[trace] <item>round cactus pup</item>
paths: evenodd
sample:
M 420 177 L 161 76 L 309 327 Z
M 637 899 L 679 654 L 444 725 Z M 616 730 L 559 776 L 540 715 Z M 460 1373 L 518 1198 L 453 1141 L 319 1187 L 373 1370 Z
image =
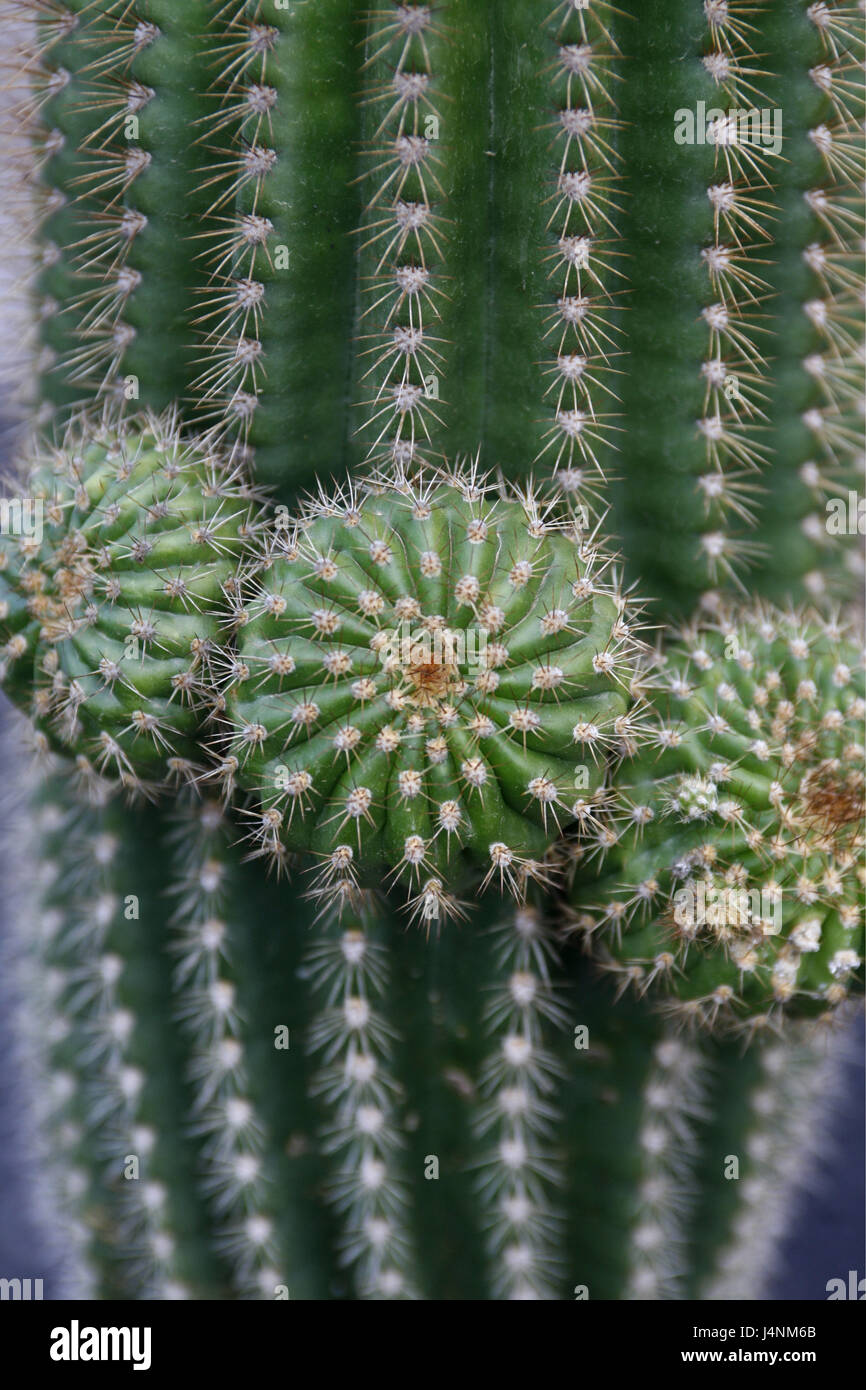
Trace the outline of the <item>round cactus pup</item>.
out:
M 597 879 L 582 879 L 572 895 L 573 926 L 588 933 L 608 965 L 642 990 L 661 988 L 675 1014 L 700 1023 L 728 1022 L 752 1028 L 786 1015 L 814 1015 L 843 1001 L 862 979 L 863 951 L 864 686 L 861 654 L 837 623 L 810 615 L 762 608 L 721 616 L 713 626 L 695 627 L 671 650 L 653 682 L 651 696 L 657 718 L 643 749 L 619 771 L 599 835 Z M 576 846 L 575 859 L 588 859 L 586 847 Z
M 243 581 L 236 650 L 227 654 L 225 774 L 259 798 L 252 834 L 260 850 L 282 859 L 287 851 L 312 851 L 321 861 L 318 885 L 328 899 L 384 874 L 412 888 L 417 912 L 428 920 L 447 910 L 465 868 L 521 897 L 527 879 L 545 877 L 548 848 L 602 781 L 607 753 L 628 741 L 632 728 L 629 693 L 639 644 L 609 561 L 583 537 L 567 510 L 544 506 L 532 495 L 487 485 L 472 471 L 407 480 L 398 476 L 315 502 L 291 523 L 279 517 L 262 560 Z
M 199 729 L 214 700 L 208 672 L 220 626 L 213 615 L 225 587 L 230 589 L 250 530 L 250 492 L 240 477 L 202 443 L 182 441 L 172 420 L 148 416 L 120 426 L 105 424 L 85 444 L 73 431 L 57 449 L 40 451 L 22 485 L 28 499 L 41 516 L 41 537 L 8 538 L 3 553 L 4 689 L 33 716 L 44 742 L 136 787 L 200 765 Z

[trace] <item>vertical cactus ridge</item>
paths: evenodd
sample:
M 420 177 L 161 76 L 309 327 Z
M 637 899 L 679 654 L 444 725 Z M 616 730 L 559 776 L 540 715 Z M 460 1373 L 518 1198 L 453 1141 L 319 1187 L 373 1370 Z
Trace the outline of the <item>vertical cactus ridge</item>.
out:
M 255 451 L 259 478 L 286 500 L 316 478 L 344 474 L 353 462 L 348 416 L 356 316 L 355 252 L 350 233 L 358 224 L 362 199 L 355 184 L 358 138 L 356 99 L 361 59 L 358 12 L 349 0 L 278 7 L 255 0 L 229 5 L 209 2 L 210 29 L 196 63 L 217 104 L 197 128 L 195 145 L 203 170 L 210 221 L 196 232 L 193 254 L 201 271 L 194 325 L 199 341 L 192 407 L 216 428 Z M 325 103 L 317 98 L 325 86 L 329 94 Z
M 99 199 L 101 218 L 121 209 L 127 234 L 140 226 L 139 233 L 128 238 L 129 254 L 109 272 L 83 329 L 85 341 L 80 371 L 97 364 L 124 399 L 139 399 L 160 410 L 186 395 L 192 374 L 193 344 L 189 327 L 198 277 L 189 250 L 191 235 L 207 220 L 207 200 L 198 171 L 198 152 L 190 141 L 189 131 L 216 103 L 205 85 L 190 88 L 190 71 L 197 71 L 208 36 L 206 7 L 177 5 L 168 0 L 148 0 L 138 9 L 120 3 L 99 16 L 94 37 L 106 48 L 106 60 L 90 64 L 94 88 L 85 100 L 102 107 L 106 84 L 115 89 L 119 117 L 114 128 L 101 125 L 91 143 L 93 171 L 81 184 L 88 199 Z
M 628 31 L 629 81 L 622 84 L 620 146 L 627 174 L 622 230 L 630 283 L 623 344 L 626 354 L 620 444 L 629 465 L 613 495 L 613 519 L 633 573 L 663 608 L 690 609 L 705 589 L 734 582 L 757 552 L 749 533 L 766 458 L 767 280 L 775 202 L 772 184 L 777 157 L 749 135 L 742 139 L 734 112 L 766 106 L 763 46 L 759 29 L 764 7 L 732 3 L 698 5 L 686 3 L 648 5 Z
M 562 1115 L 558 1099 L 565 1071 L 555 1045 L 567 1020 L 562 987 L 557 981 L 559 961 L 552 932 L 539 906 L 529 902 L 503 918 L 488 938 L 493 965 L 484 1021 L 489 1040 L 478 1076 L 479 1103 L 475 1109 L 474 1128 L 479 1147 L 477 1197 L 485 1230 L 492 1297 L 519 1301 L 555 1298 L 562 1278 L 560 1195 L 566 1178 L 556 1140 Z
M 72 39 L 79 32 L 81 4 L 67 5 L 48 3 L 4 5 L 4 28 L 13 24 L 20 43 L 20 71 L 12 77 L 14 99 L 4 124 L 4 138 L 18 144 L 24 139 L 10 189 L 13 211 L 12 241 L 19 244 L 29 263 L 22 271 L 31 290 L 34 327 L 29 351 L 30 381 L 21 380 L 21 394 L 39 424 L 47 421 L 58 404 L 68 408 L 77 400 L 77 390 L 58 374 L 59 363 L 76 349 L 77 341 L 70 317 L 70 305 L 81 290 L 75 273 L 73 247 L 79 235 L 80 221 L 65 182 L 81 169 L 77 156 L 77 142 L 87 131 L 87 122 L 70 114 L 81 87 L 80 71 L 88 61 L 84 47 Z
M 35 118 L 34 137 L 46 141 L 50 156 L 42 172 L 39 196 L 45 212 L 40 235 L 44 270 L 36 285 L 43 299 L 45 325 L 41 335 L 54 365 L 40 386 L 41 399 L 65 412 L 98 394 L 166 407 L 190 378 L 191 338 L 188 325 L 192 276 L 184 243 L 194 220 L 204 212 L 186 132 L 190 103 L 212 104 L 207 92 L 197 99 L 183 75 L 196 56 L 204 25 L 199 10 L 142 0 L 141 14 L 119 3 L 98 6 L 76 0 L 70 6 L 32 5 L 36 27 L 34 52 L 49 99 Z
M 444 341 L 441 328 L 445 300 L 450 217 L 442 209 L 450 207 L 443 182 L 447 160 L 440 153 L 443 120 L 462 122 L 466 113 L 460 106 L 443 117 L 441 65 L 448 60 L 441 18 L 431 6 L 404 6 L 395 11 L 376 11 L 367 16 L 359 123 L 363 169 L 358 181 L 364 205 L 359 235 L 359 318 L 356 331 L 358 357 L 353 384 L 360 442 L 366 460 L 412 466 L 442 452 L 433 443 L 442 432 L 447 403 L 439 400 L 438 383 L 453 345 Z M 456 62 L 467 62 L 462 52 Z
M 33 1169 L 32 1214 L 45 1230 L 48 1250 L 59 1273 L 59 1289 L 66 1298 L 94 1298 L 99 1292 L 98 1248 L 105 1231 L 105 1206 L 94 1195 L 86 1145 L 87 1126 L 81 1085 L 85 1071 L 79 1058 L 85 1042 L 82 1013 L 71 1007 L 61 1010 L 64 995 L 69 993 L 70 969 L 57 944 L 72 933 L 73 903 L 58 855 L 67 845 L 80 849 L 71 831 L 86 815 L 74 799 L 68 779 L 38 782 L 29 758 L 4 739 L 4 770 L 14 772 L 15 797 L 5 796 L 2 809 L 2 845 L 11 860 L 13 852 L 19 869 L 3 897 L 8 916 L 3 944 L 4 1003 L 16 1024 L 16 1060 L 20 1065 L 24 1090 L 15 1109 L 18 1128 L 14 1138 Z M 92 900 L 93 859 L 79 858 L 82 887 Z M 37 898 L 40 906 L 34 920 L 32 905 Z
M 321 1130 L 322 1153 L 329 1156 L 326 1198 L 336 1213 L 340 1228 L 339 1251 L 342 1263 L 351 1269 L 360 1298 L 413 1299 L 420 1295 L 414 1235 L 410 1215 L 412 1186 L 407 1178 L 405 1154 L 405 1094 L 394 1065 L 402 1042 L 390 1021 L 389 996 L 392 987 L 393 955 L 388 937 L 381 929 L 381 911 L 362 905 L 360 913 L 347 914 L 307 950 L 303 974 L 313 987 L 315 1004 L 306 1045 L 318 1064 L 313 1076 L 313 1092 L 320 1097 L 328 1118 Z
M 646 1300 L 681 1297 L 687 1266 L 685 1227 L 694 1180 L 692 1129 L 700 1114 L 703 1066 L 699 1044 L 673 1035 L 670 1026 L 642 1001 L 617 997 L 586 960 L 560 941 L 562 965 L 552 978 L 569 1020 L 554 1048 L 561 1075 L 554 1098 L 561 1115 L 553 1137 L 562 1184 L 554 1211 L 563 1228 L 557 1241 L 569 1255 L 560 1268 L 556 1297 L 570 1299 Z
M 37 793 L 42 838 L 41 929 L 32 946 L 33 966 L 45 977 L 42 996 L 54 1022 L 46 1016 L 48 1099 L 66 1174 L 60 1189 L 77 1207 L 83 1227 L 78 1236 L 99 1297 L 175 1298 L 213 1294 L 223 1281 L 207 1254 L 202 1211 L 195 1198 L 189 1153 L 177 1142 L 190 1101 L 178 1083 L 178 1046 L 159 1022 L 167 998 L 164 936 L 147 915 L 162 891 L 148 858 L 147 813 L 136 821 L 137 859 L 128 856 L 121 832 L 124 822 L 108 784 L 89 783 L 90 801 L 86 801 L 57 761 L 50 762 Z
M 495 891 L 479 897 L 470 920 L 426 934 L 407 927 L 392 906 L 388 936 L 392 978 L 401 982 L 386 1000 L 387 1016 L 398 1037 L 391 1065 L 403 1092 L 405 1170 L 411 1203 L 410 1224 L 415 1244 L 419 1293 L 427 1300 L 488 1299 L 499 1262 L 489 1258 L 485 1243 L 487 1206 L 479 1199 L 478 1188 L 485 1156 L 485 1136 L 478 1133 L 480 1071 L 488 1050 L 488 1035 L 482 1012 L 497 978 L 490 948 L 491 936 L 503 919 L 503 906 Z
M 552 462 L 561 486 L 584 505 L 596 498 L 611 466 L 619 401 L 617 380 L 621 338 L 620 308 L 629 270 L 620 247 L 622 181 L 617 94 L 621 53 L 613 32 L 614 24 L 627 30 L 627 17 L 605 4 L 582 8 L 566 3 L 558 6 L 548 21 L 548 43 L 555 46 L 553 60 L 547 64 L 553 86 L 549 132 L 558 167 L 551 171 L 550 190 L 546 199 L 547 281 L 545 301 L 544 362 L 546 421 L 539 459 Z
M 215 1244 L 229 1265 L 231 1287 L 237 1296 L 275 1297 L 280 1286 L 291 1289 L 293 1280 L 280 1265 L 275 1224 L 272 1217 L 273 1179 L 263 1149 L 264 1126 L 251 1089 L 247 1051 L 243 1043 L 241 1006 L 233 964 L 233 939 L 237 932 L 225 922 L 232 870 L 223 810 L 217 803 L 200 803 L 187 793 L 186 803 L 178 808 L 171 846 L 172 889 L 177 903 L 171 921 L 171 949 L 176 961 L 173 985 L 175 1015 L 191 1042 L 190 1080 L 193 1096 L 190 1130 L 201 1137 L 204 1159 L 201 1184 L 211 1216 Z
M 862 557 L 857 546 L 857 518 L 849 515 L 849 493 L 859 495 L 862 470 L 862 416 L 858 418 L 863 372 L 862 293 L 862 210 L 859 192 L 864 174 L 862 128 L 864 109 L 862 84 L 851 80 L 864 51 L 864 19 L 850 6 L 796 4 L 775 7 L 768 16 L 768 39 L 778 56 L 772 91 L 779 106 L 792 89 L 798 99 L 784 102 L 786 158 L 778 170 L 777 195 L 780 214 L 775 232 L 777 265 L 771 274 L 778 301 L 778 328 L 773 345 L 775 387 L 770 409 L 770 456 L 761 515 L 762 540 L 772 561 L 755 575 L 755 586 L 775 597 L 833 599 L 850 589 Z
M 652 1050 L 652 1063 L 641 1094 L 642 1108 L 637 1142 L 642 1166 L 640 1181 L 637 1189 L 638 1211 L 633 1215 L 627 1250 L 629 1274 L 622 1296 L 627 1299 L 651 1300 L 682 1298 L 687 1264 L 685 1219 L 694 1200 L 695 1121 L 700 1117 L 705 1085 L 704 1078 L 705 1063 L 699 1048 L 668 1026 Z

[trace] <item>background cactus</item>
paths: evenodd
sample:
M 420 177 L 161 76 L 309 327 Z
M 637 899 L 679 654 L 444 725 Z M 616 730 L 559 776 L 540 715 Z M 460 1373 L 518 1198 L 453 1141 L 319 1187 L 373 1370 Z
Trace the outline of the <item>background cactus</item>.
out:
M 756 1042 L 745 1059 L 725 1041 L 681 1034 L 644 999 L 618 998 L 562 933 L 555 861 L 578 908 L 610 903 L 650 847 L 663 888 L 695 821 L 668 835 L 661 815 L 636 846 L 609 833 L 609 813 L 635 784 L 666 809 L 652 747 L 640 743 L 641 699 L 664 697 L 597 667 L 586 685 L 581 642 L 607 651 L 624 589 L 637 581 L 658 621 L 692 614 L 699 599 L 717 624 L 703 689 L 717 691 L 734 658 L 718 652 L 730 601 L 746 589 L 816 606 L 799 674 L 822 761 L 858 741 L 824 719 L 858 720 L 853 661 L 837 696 L 827 648 L 831 598 L 851 599 L 857 548 L 825 526 L 825 502 L 857 490 L 859 337 L 860 15 L 841 4 L 642 3 L 390 5 L 369 15 L 349 0 L 310 4 L 9 0 L 3 7 L 24 52 L 17 119 L 21 201 L 13 217 L 36 257 L 34 355 L 17 366 L 30 416 L 60 439 L 70 417 L 92 442 L 58 471 L 42 444 L 34 488 L 60 500 L 39 547 L 3 537 L 4 684 L 58 745 L 40 668 L 80 683 L 70 747 L 96 764 L 76 769 L 46 749 L 31 800 L 41 907 L 23 906 L 17 938 L 22 985 L 54 1027 L 24 1029 L 54 1151 L 71 1157 L 63 1194 L 72 1289 L 128 1297 L 612 1297 L 756 1296 L 780 1215 L 760 1181 L 770 1164 L 779 1183 L 828 1074 L 815 1039 L 792 1022 L 782 1043 Z M 509 833 L 533 861 L 569 825 L 598 840 L 588 864 L 568 840 L 516 907 L 483 896 L 465 924 L 406 931 L 401 888 L 341 893 L 342 921 L 307 899 L 302 873 L 287 888 L 243 853 L 281 847 L 261 832 L 264 759 L 238 757 L 238 732 L 255 712 L 287 765 L 280 729 L 307 668 L 257 684 L 254 668 L 279 631 L 262 598 L 275 587 L 299 623 L 322 577 L 291 580 L 288 551 L 274 543 L 244 568 L 248 609 L 239 607 L 235 545 L 255 539 L 251 488 L 266 483 L 279 504 L 351 474 L 359 508 L 403 506 L 421 468 L 430 471 L 480 450 L 480 468 L 516 481 L 510 501 L 496 490 L 496 579 L 549 551 L 554 564 L 508 601 L 546 603 L 567 547 L 569 585 L 611 534 L 624 558 L 602 570 L 597 636 L 559 635 L 582 683 L 550 698 L 525 675 L 550 668 L 551 645 L 514 628 L 527 651 L 484 702 L 534 708 L 568 732 L 559 748 L 496 740 Z M 155 806 L 122 806 L 93 743 L 108 734 L 146 783 L 214 748 L 235 807 L 203 796 L 201 780 Z M 135 440 L 140 407 L 175 408 L 185 428 L 180 524 L 149 505 L 179 496 L 146 438 L 132 445 L 133 487 L 116 470 L 101 422 Z M 165 611 L 171 661 L 146 656 L 118 691 L 95 673 L 138 602 Z M 62 537 L 87 535 L 84 624 L 59 635 L 43 619 L 57 598 Z M 685 704 L 686 751 L 666 749 L 662 775 L 692 778 L 716 755 L 704 700 Z M 827 949 L 862 952 L 846 877 L 852 927 L 830 910 L 807 1000 L 834 1002 Z M 535 506 L 534 474 L 572 529 L 509 545 L 509 524 Z M 131 550 L 155 532 L 169 569 L 223 614 L 164 603 L 166 572 Z M 416 812 L 384 792 L 378 864 L 399 861 Z M 316 503 L 297 539 L 357 564 L 326 501 Z M 222 655 L 196 669 L 196 709 L 172 699 L 172 679 L 189 671 L 187 640 L 220 634 Z M 106 540 L 124 614 L 90 602 Z M 227 542 L 203 563 L 188 541 L 190 519 L 217 520 Z M 687 999 L 696 965 L 726 983 L 731 967 L 719 949 L 680 961 Z M 784 140 L 734 121 L 736 107 L 783 113 Z M 583 805 L 566 798 L 559 761 L 589 769 Z M 558 790 L 548 822 L 520 785 L 541 778 Z M 617 965 L 641 964 L 647 950 L 627 932 L 609 948 Z M 480 798 L 465 811 L 480 845 L 499 809 Z M 629 720 L 612 747 L 586 700 Z M 291 823 L 292 848 L 320 849 L 311 816 Z M 835 871 L 840 851 L 816 842 L 807 873 Z M 128 722 L 143 702 L 162 734 L 134 739 Z M 722 1158 L 742 1152 L 749 1182 L 721 1183 Z M 464 495 L 432 518 L 439 536 L 473 504 Z M 430 544 L 454 584 L 480 573 Z M 598 758 L 577 756 L 579 723 L 599 731 Z M 713 792 L 690 781 L 676 790 L 704 814 Z M 212 712 L 225 717 L 222 741 L 201 726 Z M 435 869 L 456 889 L 438 836 Z M 733 747 L 738 792 L 752 768 Z M 369 586 L 394 603 L 393 575 Z M 410 589 L 431 585 L 419 557 Z M 768 797 L 760 829 L 784 809 Z M 248 618 L 230 640 L 225 613 Z M 667 672 L 692 663 L 674 646 Z M 78 496 L 81 467 L 96 491 Z

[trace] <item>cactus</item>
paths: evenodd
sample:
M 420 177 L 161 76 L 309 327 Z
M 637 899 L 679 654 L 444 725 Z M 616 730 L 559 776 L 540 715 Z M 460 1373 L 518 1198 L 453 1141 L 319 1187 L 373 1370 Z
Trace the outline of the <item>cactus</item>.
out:
M 23 694 L 45 743 L 89 759 L 97 772 L 111 771 L 130 785 L 191 774 L 200 755 L 199 733 L 212 682 L 207 670 L 219 633 L 212 610 L 223 589 L 232 584 L 247 527 L 248 491 L 223 464 L 184 449 L 168 421 L 143 420 L 139 430 L 72 435 L 51 459 L 39 458 L 22 483 L 26 495 L 41 507 L 48 524 L 40 546 L 26 536 L 16 548 L 4 537 L 3 663 L 14 667 L 10 689 Z
M 34 905 L 21 902 L 14 942 L 27 1066 L 39 1080 L 45 1201 L 65 1240 L 68 1287 L 90 1298 L 757 1298 L 784 1212 L 765 1200 L 764 1167 L 783 1181 L 833 1069 L 814 1028 L 862 986 L 862 893 L 856 875 L 863 793 L 861 664 L 838 611 L 855 593 L 860 328 L 861 16 L 848 5 L 707 0 L 389 4 L 369 14 L 351 0 L 2 0 L 18 83 L 9 136 L 21 192 L 10 219 L 31 265 L 31 353 L 12 365 L 24 413 L 41 435 L 22 450 L 18 502 L 43 504 L 44 534 L 0 535 L 1 679 L 37 752 L 27 845 L 42 864 Z M 781 932 L 681 917 L 680 888 L 765 887 L 772 881 Z M 657 662 L 639 636 L 642 611 L 663 627 Z M 741 1153 L 748 1180 L 721 1184 L 723 1155 Z
M 653 696 L 656 718 L 641 755 L 619 770 L 609 803 L 595 816 L 603 822 L 594 844 L 574 846 L 575 860 L 598 856 L 598 878 L 582 877 L 573 899 L 574 925 L 601 939 L 608 965 L 642 991 L 661 984 L 670 994 L 670 1007 L 689 1019 L 714 1025 L 745 1013 L 750 1027 L 771 1025 L 780 1011 L 814 1013 L 843 998 L 863 959 L 863 824 L 864 804 L 862 659 L 837 624 L 764 609 L 725 617 L 716 626 L 702 628 L 669 650 Z
M 575 534 L 574 523 L 525 489 L 513 497 L 490 488 L 473 470 L 431 480 L 378 479 L 367 492 L 320 498 L 290 529 L 278 528 L 242 589 L 236 652 L 228 654 L 226 763 L 231 780 L 260 794 L 262 812 L 250 839 L 278 858 L 293 849 L 313 850 L 324 860 L 322 897 L 340 896 L 381 871 L 415 886 L 422 919 L 458 910 L 442 879 L 460 877 L 464 857 L 521 898 L 528 878 L 544 878 L 543 858 L 575 800 L 576 765 L 590 791 L 602 783 L 601 749 L 629 737 L 628 688 L 635 671 L 633 626 L 605 557 Z M 592 779 L 581 759 L 593 755 Z

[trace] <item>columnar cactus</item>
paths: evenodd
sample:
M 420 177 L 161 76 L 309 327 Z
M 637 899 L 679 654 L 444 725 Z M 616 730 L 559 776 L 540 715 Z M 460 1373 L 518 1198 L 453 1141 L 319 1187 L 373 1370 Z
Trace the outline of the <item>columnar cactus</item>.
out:
M 37 753 L 25 843 L 40 865 L 35 903 L 19 902 L 14 940 L 26 1063 L 37 1082 L 44 1202 L 63 1237 L 68 1290 L 95 1298 L 757 1298 L 784 1217 L 791 1158 L 832 1078 L 817 1029 L 862 985 L 863 686 L 849 606 L 855 594 L 861 345 L 862 15 L 847 4 L 700 0 L 388 3 L 370 14 L 352 0 L 0 0 L 15 71 L 9 136 L 20 198 L 0 211 L 32 280 L 9 295 L 33 331 L 11 369 L 25 415 L 35 426 L 0 526 L 0 678 Z M 723 1181 L 731 1152 L 743 1161 L 743 1182 Z

